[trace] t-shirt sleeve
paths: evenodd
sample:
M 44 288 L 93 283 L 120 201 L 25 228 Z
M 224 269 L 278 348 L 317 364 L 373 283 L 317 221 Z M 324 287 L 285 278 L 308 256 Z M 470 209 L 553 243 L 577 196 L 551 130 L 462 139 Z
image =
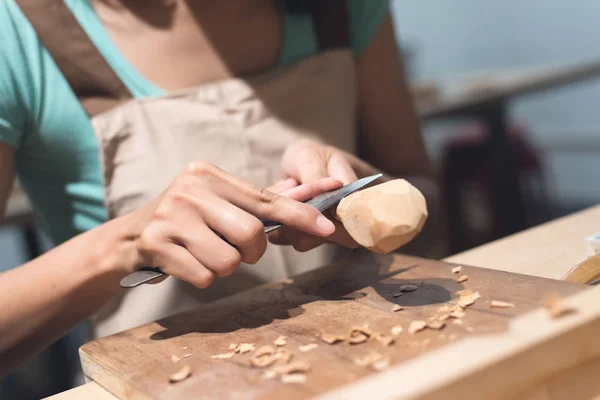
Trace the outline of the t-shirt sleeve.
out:
M 348 0 L 349 25 L 351 44 L 355 54 L 360 54 L 364 51 L 380 28 L 389 11 L 389 0 Z
M 19 36 L 18 28 L 19 24 L 27 23 L 14 1 L 0 1 L 0 140 L 18 148 L 21 144 L 26 126 L 28 112 L 25 105 L 27 93 L 25 93 L 22 85 L 28 81 L 27 75 L 28 71 L 23 47 L 23 38 Z

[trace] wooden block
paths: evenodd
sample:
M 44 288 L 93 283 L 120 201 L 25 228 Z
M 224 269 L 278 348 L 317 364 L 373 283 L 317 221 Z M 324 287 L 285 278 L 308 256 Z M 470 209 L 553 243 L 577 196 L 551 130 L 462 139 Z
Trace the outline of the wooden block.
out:
M 397 179 L 359 191 L 343 199 L 337 207 L 337 216 L 353 239 L 362 246 L 376 253 L 386 254 L 398 248 L 412 240 L 421 230 L 428 216 L 426 201 L 421 192 L 405 180 Z

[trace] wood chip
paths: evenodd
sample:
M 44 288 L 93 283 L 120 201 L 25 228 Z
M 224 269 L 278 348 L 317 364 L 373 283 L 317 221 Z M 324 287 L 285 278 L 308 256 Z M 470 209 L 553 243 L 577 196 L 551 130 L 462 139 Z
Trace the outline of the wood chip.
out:
M 376 352 L 370 352 L 365 356 L 361 358 L 355 359 L 354 361 L 357 366 L 368 366 L 377 361 L 378 361 L 384 357 L 380 354 Z
M 169 376 L 169 382 L 174 383 L 182 381 L 186 379 L 191 375 L 192 371 L 191 366 L 188 364 L 184 364 L 181 369 L 175 373 Z
M 255 345 L 250 343 L 242 343 L 236 348 L 235 352 L 238 353 L 244 354 L 245 353 L 250 352 L 255 350 Z
M 273 347 L 268 345 L 266 345 L 259 348 L 255 351 L 255 357 L 260 357 L 264 355 L 271 355 L 275 353 L 276 351 L 277 350 Z
M 275 345 L 278 346 L 285 346 L 287 344 L 287 340 L 285 336 L 279 336 L 274 342 Z
M 391 334 L 395 336 L 398 335 L 403 332 L 403 330 L 402 326 L 398 325 L 397 326 L 393 326 L 391 329 Z
M 367 341 L 369 337 L 361 332 L 355 331 L 355 335 L 354 333 L 349 339 L 348 342 L 351 344 L 359 344 L 363 343 Z
M 461 272 L 462 270 L 462 266 L 458 266 L 454 268 L 453 267 L 452 272 L 457 274 Z
M 392 311 L 395 312 L 402 310 L 403 310 L 403 307 L 399 305 L 396 304 L 392 306 Z
M 401 293 L 397 292 L 399 293 L 395 293 L 391 296 L 394 298 L 397 298 L 402 296 L 402 293 Z
M 307 352 L 315 349 L 319 347 L 319 345 L 315 343 L 310 343 L 308 344 L 299 346 L 298 349 L 301 352 Z
M 285 375 L 295 373 L 302 373 L 309 372 L 311 368 L 310 363 L 303 361 L 297 361 L 292 363 L 284 365 L 279 365 L 272 368 L 272 370 L 281 375 Z
M 544 306 L 548 312 L 551 319 L 557 319 L 569 314 L 576 312 L 575 308 L 566 304 L 562 298 L 553 294 L 544 301 Z
M 419 286 L 415 285 L 411 285 L 407 284 L 408 285 L 401 285 L 398 289 L 399 292 L 402 293 L 407 293 L 415 291 L 419 288 L 420 284 Z
M 457 279 L 457 283 L 462 283 L 468 280 L 468 276 L 466 275 L 464 275 L 462 276 Z
M 438 312 L 443 313 L 449 313 L 453 311 L 454 311 L 455 307 L 453 306 L 445 305 L 443 306 L 437 310 Z
M 347 338 L 337 335 L 324 333 L 322 334 L 321 335 L 321 339 L 325 342 L 329 344 L 334 344 L 338 342 L 344 341 Z
M 172 355 L 171 358 L 174 363 L 179 361 L 181 358 L 175 355 Z
M 428 322 L 427 325 L 428 328 L 436 330 L 440 330 L 444 328 L 445 324 L 445 322 L 437 320 L 433 320 Z
M 460 298 L 459 303 L 458 301 L 458 306 L 464 309 L 468 306 L 472 305 L 477 299 L 481 298 L 481 295 L 477 292 L 473 292 L 470 290 L 462 290 L 456 293 L 459 294 Z
M 233 352 L 229 352 L 227 353 L 219 354 L 211 356 L 212 359 L 230 359 L 236 354 Z
M 464 322 L 460 319 L 456 319 L 451 322 L 455 325 L 462 325 L 463 323 Z
M 450 312 L 450 317 L 460 319 L 460 318 L 464 318 L 466 315 L 465 311 L 459 308 L 456 308 L 451 314 Z
M 194 354 L 192 353 L 189 353 L 185 354 L 181 357 L 184 358 L 188 358 L 192 356 Z
M 437 317 L 438 322 L 439 321 L 445 321 L 450 318 L 450 314 L 443 314 Z
M 493 300 L 491 301 L 490 302 L 490 308 L 513 308 L 516 306 L 513 304 L 508 302 Z
M 186 346 L 181 347 L 182 350 L 187 350 L 188 347 Z
M 261 379 L 264 380 L 269 380 L 273 379 L 277 377 L 277 373 L 276 372 L 271 370 L 267 370 L 261 375 Z
M 370 329 L 369 329 L 368 325 L 365 325 L 361 326 L 354 326 L 351 331 L 351 334 L 353 331 L 357 331 L 362 333 L 370 337 L 376 334 L 377 333 Z
M 424 321 L 420 320 L 415 320 L 417 321 L 412 321 L 408 329 L 408 330 L 410 334 L 414 334 L 424 329 L 427 325 L 428 324 Z
M 289 363 L 293 357 L 293 353 L 292 353 L 288 350 L 287 349 L 279 348 L 275 354 L 274 355 L 277 360 L 280 361 L 285 364 Z
M 379 360 L 372 363 L 371 366 L 374 370 L 379 371 L 383 370 L 389 366 L 390 362 L 389 358 L 386 358 Z
M 232 343 L 233 344 L 230 344 L 228 349 L 231 350 L 235 351 L 236 350 L 238 346 L 237 345 Z
M 296 373 L 292 374 L 284 375 L 281 379 L 282 383 L 289 384 L 299 384 L 307 382 L 307 376 L 304 374 L 299 373 Z
M 249 364 L 254 367 L 260 368 L 264 368 L 268 367 L 272 365 L 277 361 L 277 357 L 273 354 L 265 354 L 261 356 L 255 356 L 249 359 Z
M 390 346 L 395 342 L 395 338 L 391 336 L 388 336 L 380 333 L 373 336 L 373 337 L 378 341 L 385 347 L 389 347 Z

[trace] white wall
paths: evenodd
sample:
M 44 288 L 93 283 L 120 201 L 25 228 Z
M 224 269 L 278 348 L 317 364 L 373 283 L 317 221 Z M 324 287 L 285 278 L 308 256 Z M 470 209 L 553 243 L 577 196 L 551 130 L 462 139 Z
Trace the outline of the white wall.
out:
M 600 0 L 579 0 L 572 2 L 553 0 L 422 0 L 391 0 L 399 41 L 416 48 L 415 77 L 423 79 L 435 78 L 442 79 L 472 71 L 554 64 L 561 65 L 600 58 Z M 554 194 L 559 202 L 600 202 L 600 185 L 596 184 L 596 171 L 600 170 L 600 77 L 593 80 L 545 93 L 516 100 L 512 108 L 513 116 L 526 122 L 536 143 L 545 153 L 551 176 L 556 183 Z M 554 145 L 574 143 L 589 150 L 585 155 L 575 152 L 565 153 Z

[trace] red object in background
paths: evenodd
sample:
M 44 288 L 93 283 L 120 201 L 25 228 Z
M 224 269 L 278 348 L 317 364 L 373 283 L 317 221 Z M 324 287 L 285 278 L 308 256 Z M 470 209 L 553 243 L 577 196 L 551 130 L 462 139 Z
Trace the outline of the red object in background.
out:
M 487 142 L 489 133 L 485 124 L 479 123 L 472 123 L 461 128 L 456 136 L 448 140 L 444 147 L 441 167 L 444 203 L 447 209 L 450 234 L 450 253 L 454 254 L 499 238 L 499 223 L 494 205 L 491 181 L 491 172 L 488 161 L 489 149 Z M 545 221 L 551 218 L 544 182 L 543 168 L 538 151 L 528 142 L 525 124 L 513 123 L 508 133 L 513 157 L 516 164 L 522 196 L 526 209 L 527 226 L 529 227 Z

